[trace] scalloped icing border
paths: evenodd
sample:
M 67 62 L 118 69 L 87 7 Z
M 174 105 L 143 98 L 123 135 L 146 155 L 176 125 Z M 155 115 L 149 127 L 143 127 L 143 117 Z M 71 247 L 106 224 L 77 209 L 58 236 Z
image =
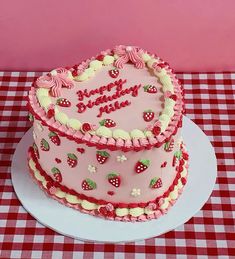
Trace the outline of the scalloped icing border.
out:
M 149 55 L 146 51 L 142 56 L 147 66 L 152 69 L 152 65 L 156 62 L 160 62 L 157 64 L 167 64 L 159 71 L 154 70 L 155 74 L 159 79 L 162 84 L 163 92 L 169 91 L 168 85 L 170 84 L 173 88 L 171 93 L 177 95 L 177 100 L 172 107 L 174 114 L 170 117 L 163 112 L 169 108 L 165 105 L 161 115 L 159 117 L 160 121 L 166 117 L 169 117 L 168 123 L 163 123 L 163 130 L 159 136 L 154 136 L 145 134 L 145 138 L 132 138 L 129 133 L 126 132 L 131 138 L 126 139 L 118 138 L 99 136 L 95 134 L 86 133 L 84 134 L 78 129 L 74 129 L 69 122 L 77 120 L 81 124 L 78 120 L 71 118 L 69 119 L 65 113 L 60 122 L 54 118 L 48 119 L 46 115 L 47 108 L 39 106 L 45 102 L 47 106 L 51 101 L 48 96 L 48 90 L 43 88 L 38 88 L 47 91 L 47 95 L 41 97 L 46 97 L 46 100 L 40 100 L 37 95 L 36 89 L 32 87 L 29 93 L 28 102 L 31 112 L 35 115 L 39 115 L 38 118 L 46 125 L 53 128 L 56 132 L 58 127 L 63 129 L 62 135 L 64 132 L 73 133 L 74 137 L 69 134 L 68 139 L 80 139 L 89 144 L 96 146 L 100 144 L 104 148 L 108 148 L 115 151 L 112 147 L 114 146 L 118 149 L 122 149 L 124 151 L 134 150 L 139 151 L 143 147 L 148 149 L 154 146 L 159 147 L 173 135 L 176 134 L 178 128 L 181 123 L 182 115 L 184 112 L 184 103 L 183 88 L 167 63 L 163 62 L 160 58 L 155 55 Z M 91 64 L 97 61 L 103 66 L 112 64 L 99 61 L 94 58 L 88 59 L 80 65 L 84 71 L 81 75 L 83 75 L 87 69 L 93 68 L 93 66 L 86 68 Z M 165 98 L 165 104 L 170 102 L 171 102 L 171 98 Z M 108 50 L 100 53 L 110 54 L 112 50 Z M 172 79 L 176 80 L 177 84 L 172 85 Z M 56 107 L 57 119 L 59 113 L 58 107 Z M 86 77 L 83 81 L 88 79 L 90 77 Z
M 176 177 L 172 184 L 164 194 L 151 201 L 142 203 L 131 203 L 127 204 L 121 203 L 113 203 L 103 200 L 98 200 L 83 194 L 79 194 L 73 190 L 71 190 L 55 181 L 42 169 L 33 151 L 31 146 L 28 153 L 28 165 L 30 174 L 36 183 L 42 190 L 46 192 L 48 196 L 67 206 L 88 214 L 112 220 L 123 221 L 129 221 L 133 222 L 138 221 L 144 221 L 158 218 L 167 212 L 172 205 L 176 202 L 183 190 L 185 183 L 181 179 L 187 179 L 188 171 L 188 159 L 186 160 L 182 158 L 180 162 L 182 166 L 182 171 L 176 172 Z M 106 206 L 110 206 L 114 209 L 112 215 L 106 215 L 102 214 L 100 208 L 104 207 Z M 47 184 L 52 182 L 55 187 L 55 193 L 50 193 Z M 187 152 L 184 145 L 182 145 L 182 149 L 186 154 Z M 154 204 L 155 208 L 151 210 L 151 208 Z

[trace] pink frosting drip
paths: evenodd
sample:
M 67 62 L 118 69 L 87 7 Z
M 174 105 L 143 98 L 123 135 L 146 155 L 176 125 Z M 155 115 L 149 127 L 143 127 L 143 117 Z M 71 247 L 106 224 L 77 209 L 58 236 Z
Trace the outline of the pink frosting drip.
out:
M 145 65 L 144 61 L 141 56 L 142 51 L 137 48 L 138 47 L 131 46 L 125 47 L 127 46 L 119 45 L 121 46 L 116 46 L 114 49 L 114 53 L 120 57 L 115 61 L 114 65 L 118 68 L 123 68 L 123 65 L 129 61 L 130 61 L 134 64 L 136 68 L 140 69 L 144 67 Z
M 40 88 L 45 88 L 50 89 L 50 93 L 53 97 L 57 97 L 61 95 L 61 88 L 64 87 L 71 89 L 74 85 L 73 81 L 69 78 L 67 77 L 68 75 L 68 70 L 67 70 L 63 68 L 59 68 L 57 69 L 56 70 L 57 74 L 55 75 L 51 75 L 53 74 L 49 73 L 46 75 L 39 77 L 36 81 L 36 86 Z

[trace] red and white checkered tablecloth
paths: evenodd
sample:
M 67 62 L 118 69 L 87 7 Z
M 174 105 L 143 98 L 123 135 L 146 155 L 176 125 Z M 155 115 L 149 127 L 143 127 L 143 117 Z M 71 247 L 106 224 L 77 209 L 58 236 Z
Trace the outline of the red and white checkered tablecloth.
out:
M 16 196 L 13 189 L 10 172 L 12 157 L 17 144 L 28 129 L 30 125 L 27 119 L 27 113 L 25 97 L 33 80 L 42 73 L 28 72 L 0 72 L 0 258 L 44 258 L 48 259 L 71 258 L 101 258 L 130 259 L 155 258 L 155 254 L 160 258 L 217 258 L 235 258 L 235 152 L 235 73 L 179 73 L 178 76 L 184 85 L 186 94 L 186 113 L 208 136 L 215 149 L 218 167 L 218 178 L 213 192 L 209 200 L 197 214 L 185 224 L 170 232 L 157 237 L 137 242 L 113 244 L 91 243 L 84 242 L 60 235 L 39 223 L 25 211 Z

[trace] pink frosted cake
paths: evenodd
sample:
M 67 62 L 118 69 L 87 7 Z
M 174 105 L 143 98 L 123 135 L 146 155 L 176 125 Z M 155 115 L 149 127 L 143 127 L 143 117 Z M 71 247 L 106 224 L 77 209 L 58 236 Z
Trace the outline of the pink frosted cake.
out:
M 179 197 L 187 180 L 188 156 L 181 137 L 182 117 L 184 112 L 183 89 L 169 65 L 157 56 L 137 47 L 121 45 L 109 50 L 103 51 L 98 55 L 71 67 L 55 69 L 49 73 L 38 78 L 34 83 L 29 93 L 28 103 L 33 124 L 33 131 L 34 143 L 29 149 L 28 156 L 28 162 L 30 173 L 37 184 L 51 197 L 65 205 L 91 215 L 98 216 L 111 220 L 126 221 L 143 221 L 156 218 L 167 212 Z

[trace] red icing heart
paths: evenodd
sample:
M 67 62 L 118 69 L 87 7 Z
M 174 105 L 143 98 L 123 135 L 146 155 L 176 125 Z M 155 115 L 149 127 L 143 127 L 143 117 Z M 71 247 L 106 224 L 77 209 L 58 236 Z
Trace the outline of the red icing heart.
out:
M 77 151 L 82 154 L 85 153 L 85 149 L 83 148 L 77 148 Z
M 56 158 L 55 159 L 55 160 L 58 164 L 62 162 L 60 159 Z

